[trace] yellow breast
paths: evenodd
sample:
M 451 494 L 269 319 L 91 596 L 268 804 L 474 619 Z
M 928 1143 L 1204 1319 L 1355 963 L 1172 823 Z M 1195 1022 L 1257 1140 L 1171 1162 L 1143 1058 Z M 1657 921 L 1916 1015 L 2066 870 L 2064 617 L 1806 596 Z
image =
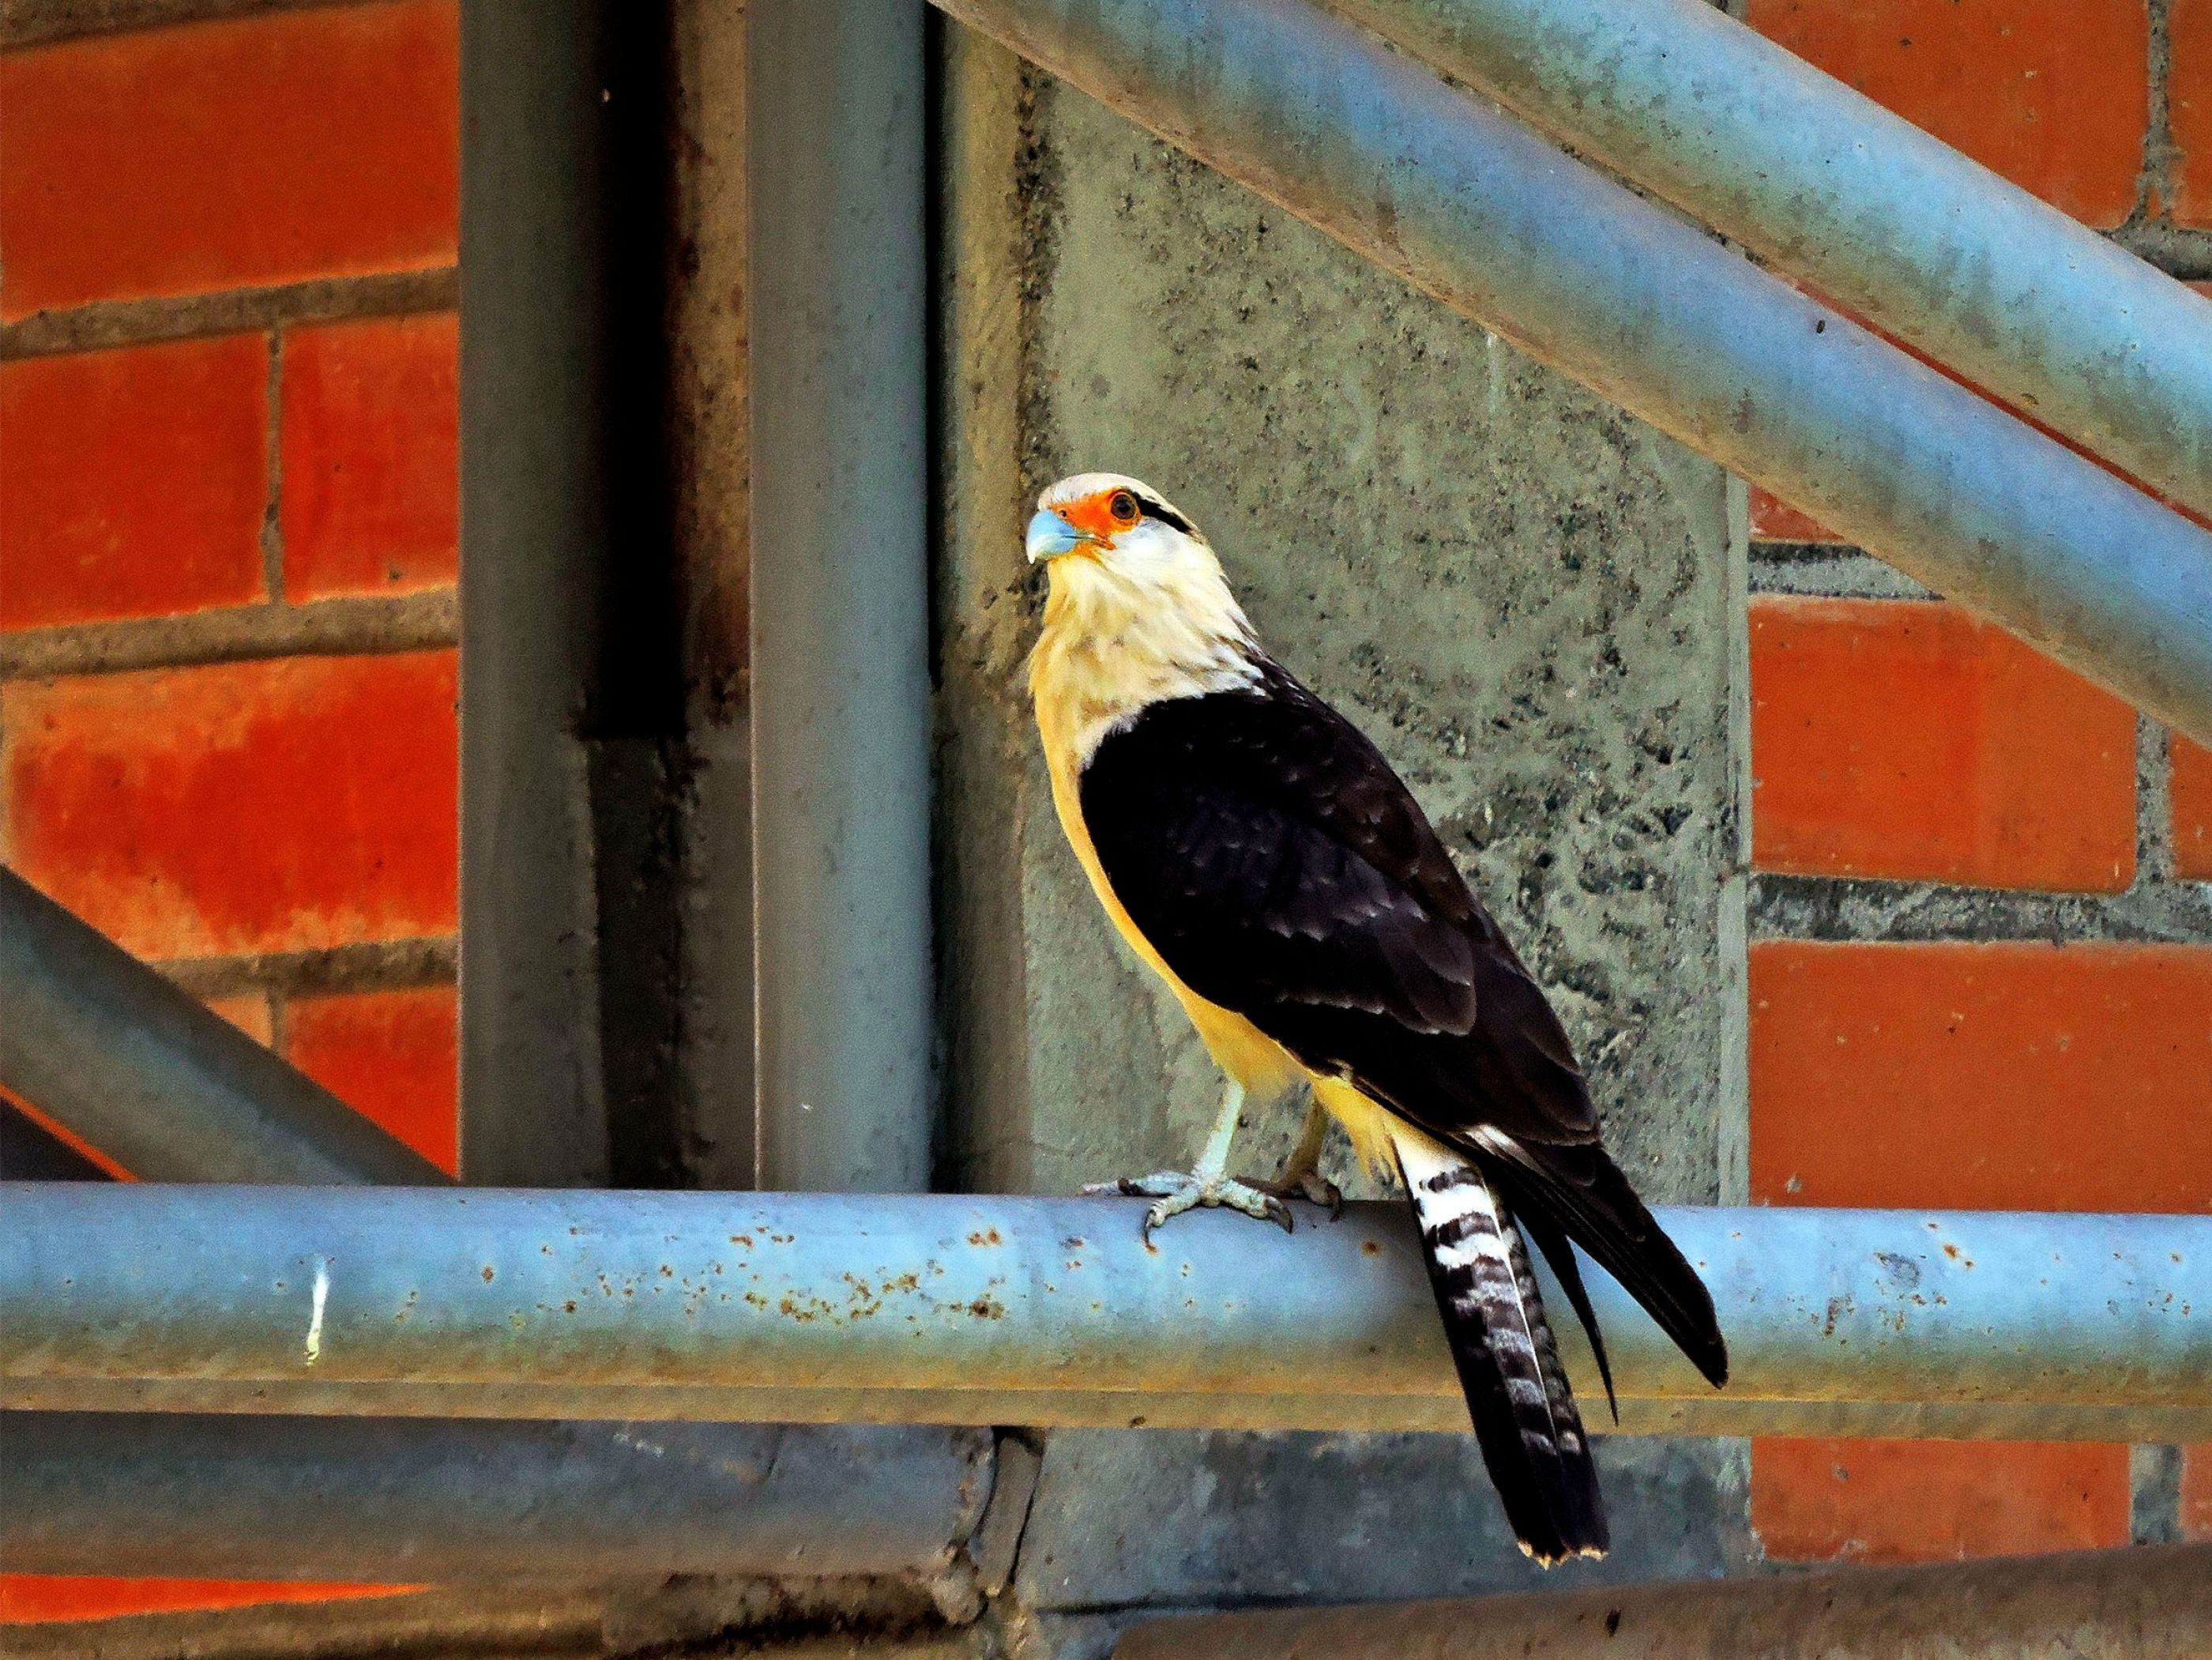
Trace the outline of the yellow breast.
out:
M 1305 1073 L 1292 1057 L 1244 1017 L 1200 996 L 1181 980 L 1138 927 L 1107 879 L 1083 816 L 1079 787 L 1082 767 L 1104 733 L 1124 714 L 1110 689 L 1100 684 L 1096 657 L 1087 650 L 1073 650 L 1048 627 L 1031 664 L 1031 688 L 1056 811 L 1065 833 L 1095 893 L 1117 932 L 1132 950 L 1174 993 L 1218 1065 L 1259 1101 L 1278 1097 Z

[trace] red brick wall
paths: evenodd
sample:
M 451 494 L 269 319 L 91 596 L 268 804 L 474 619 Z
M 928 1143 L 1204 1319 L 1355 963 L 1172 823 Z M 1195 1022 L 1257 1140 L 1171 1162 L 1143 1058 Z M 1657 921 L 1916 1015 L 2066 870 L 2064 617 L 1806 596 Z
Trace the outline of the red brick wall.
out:
M 10 40 L 0 60 L 0 858 L 449 1169 L 455 1155 L 457 21 L 454 0 L 283 8 L 58 40 Z M 335 1594 L 340 1587 L 0 1577 L 0 1619 L 51 1619 Z
M 1834 540 L 1786 503 L 1754 491 L 1751 657 L 1754 934 L 1751 965 L 1751 1186 L 1754 1202 L 1936 1207 L 2212 1211 L 2212 946 L 2185 923 L 2203 910 L 2182 885 L 2212 874 L 2212 757 L 2139 723 L 2135 712 L 1995 629 L 1889 576 L 1850 550 L 1781 546 Z M 2143 0 L 1745 0 L 1752 25 L 2089 224 L 2193 276 L 2212 263 L 2212 0 L 2173 0 L 2163 44 Z M 2136 1529 L 2129 1449 L 2104 1445 L 1761 1440 L 1753 1449 L 1753 1522 L 1774 1558 L 1900 1560 L 2125 1543 Z M 2164 1527 L 2212 1535 L 2212 1447 L 2185 1463 L 2181 1512 Z M 2152 125 L 2162 98 L 2171 132 Z

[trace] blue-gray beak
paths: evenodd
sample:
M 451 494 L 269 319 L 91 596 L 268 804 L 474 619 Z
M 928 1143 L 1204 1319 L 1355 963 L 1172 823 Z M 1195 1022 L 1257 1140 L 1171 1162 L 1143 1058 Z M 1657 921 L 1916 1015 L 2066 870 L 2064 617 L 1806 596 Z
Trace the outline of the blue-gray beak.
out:
M 1026 532 L 1026 550 L 1029 562 L 1032 564 L 1065 554 L 1096 539 L 1079 531 L 1055 512 L 1042 508 L 1030 520 Z

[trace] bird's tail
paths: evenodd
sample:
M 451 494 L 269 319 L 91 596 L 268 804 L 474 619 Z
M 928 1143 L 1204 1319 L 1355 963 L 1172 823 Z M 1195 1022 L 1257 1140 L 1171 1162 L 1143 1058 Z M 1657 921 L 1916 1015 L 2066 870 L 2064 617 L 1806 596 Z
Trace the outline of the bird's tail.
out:
M 1400 1169 L 1419 1216 L 1432 1287 L 1486 1467 L 1523 1551 L 1547 1566 L 1576 1556 L 1602 1556 L 1609 1545 L 1608 1533 L 1591 1452 L 1546 1318 L 1527 1250 L 1502 1196 L 1476 1165 L 1412 1128 L 1394 1122 L 1391 1130 Z

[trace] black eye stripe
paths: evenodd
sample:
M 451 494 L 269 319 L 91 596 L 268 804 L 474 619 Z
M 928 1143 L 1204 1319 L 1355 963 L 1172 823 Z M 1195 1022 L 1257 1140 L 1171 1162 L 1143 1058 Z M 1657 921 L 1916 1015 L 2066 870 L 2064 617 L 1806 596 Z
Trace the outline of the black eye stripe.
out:
M 1193 526 L 1188 520 L 1164 503 L 1149 496 L 1136 495 L 1136 500 L 1146 516 L 1157 520 L 1186 534 L 1194 534 Z

